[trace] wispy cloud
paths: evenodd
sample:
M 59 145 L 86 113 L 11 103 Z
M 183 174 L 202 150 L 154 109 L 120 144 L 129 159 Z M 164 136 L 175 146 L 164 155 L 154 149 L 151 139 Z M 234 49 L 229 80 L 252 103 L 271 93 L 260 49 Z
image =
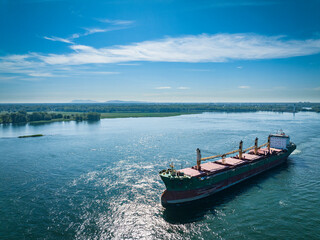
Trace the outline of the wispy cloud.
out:
M 112 31 L 119 30 L 127 28 L 128 27 L 120 26 L 119 27 L 115 27 L 101 28 L 83 28 L 87 31 L 86 32 L 82 34 L 78 34 L 78 37 L 85 36 L 97 33 L 108 32 Z
M 249 89 L 251 87 L 249 86 L 240 86 L 237 88 L 244 89 Z
M 17 78 L 17 76 L 0 76 L 0 81 L 3 82 L 9 82 Z
M 29 53 L 31 54 L 19 55 L 15 55 L 0 57 L 0 74 L 14 74 L 14 78 L 11 79 L 17 78 L 19 80 L 25 80 L 29 81 L 35 78 L 40 78 L 44 79 L 48 77 L 65 77 L 68 75 L 62 74 L 68 71 L 72 71 L 72 67 L 62 67 L 49 65 L 39 60 L 39 55 L 35 53 Z
M 163 86 L 161 87 L 157 87 L 154 89 L 160 90 L 171 89 L 171 87 L 169 86 Z
M 56 41 L 72 44 L 73 44 L 75 43 L 71 41 L 71 40 L 63 38 L 55 37 L 48 37 L 44 36 L 43 38 L 51 41 Z
M 121 20 L 117 19 L 119 20 L 103 19 L 97 19 L 101 22 L 105 23 L 109 23 L 113 25 L 130 25 L 134 23 L 134 21 L 128 20 Z
M 40 71 L 46 72 L 42 69 L 49 64 L 47 64 L 41 61 L 39 61 L 39 55 L 34 53 L 29 53 L 31 54 L 17 55 L 12 55 L 0 57 L 0 73 L 9 73 L 18 74 L 16 75 L 22 74 L 30 76 L 30 74 L 34 74 Z
M 176 89 L 183 90 L 187 90 L 191 88 L 187 87 L 179 87 Z
M 320 52 L 320 39 L 296 40 L 286 40 L 282 37 L 272 37 L 248 34 L 219 34 L 213 35 L 201 34 L 203 35 L 180 37 L 182 38 L 168 38 L 152 41 L 146 41 L 129 45 L 123 45 L 97 49 L 92 47 L 80 45 L 74 45 L 70 47 L 78 52 L 67 54 L 51 54 L 41 56 L 41 60 L 49 64 L 68 64 L 72 65 L 92 63 L 116 63 L 136 61 L 173 62 L 188 62 L 192 63 L 199 62 L 226 62 L 230 60 L 247 60 L 264 59 L 285 58 L 315 54 Z
M 237 66 L 236 68 L 240 69 L 244 68 L 242 66 Z
M 74 44 L 73 40 L 81 37 L 91 35 L 91 34 L 107 32 L 124 29 L 129 28 L 134 22 L 135 21 L 123 20 L 117 20 L 103 19 L 99 19 L 97 20 L 104 23 L 108 23 L 109 27 L 100 28 L 96 27 L 86 28 L 82 28 L 86 31 L 82 33 L 75 33 L 70 36 L 71 37 L 65 38 L 57 37 L 53 36 L 51 37 L 44 36 L 43 38 L 47 40 L 53 41 L 57 41 L 66 43 L 70 44 Z
M 37 72 L 34 72 L 27 74 L 32 77 L 52 77 L 54 76 L 50 73 Z
M 76 33 L 72 34 L 69 38 L 62 38 L 53 36 L 51 37 L 44 36 L 43 38 L 47 40 L 53 41 L 57 41 L 66 43 L 71 44 L 75 44 L 74 41 L 76 39 L 85 36 L 91 35 L 91 34 L 107 32 L 123 29 L 127 28 L 128 27 L 120 26 L 118 27 L 100 28 L 84 28 L 85 32 L 83 33 Z
M 109 30 L 108 28 L 103 29 L 101 28 L 85 28 L 85 29 L 87 32 L 81 35 L 86 36 L 91 34 L 105 32 Z
M 125 45 L 120 45 L 101 48 L 96 48 L 84 45 L 70 45 L 69 47 L 74 52 L 62 54 L 48 54 L 32 53 L 21 55 L 11 55 L 0 57 L 0 73 L 10 73 L 23 74 L 35 77 L 37 73 L 45 74 L 50 73 L 57 75 L 51 71 L 58 71 L 59 69 L 69 67 L 73 68 L 77 65 L 87 65 L 87 67 L 93 67 L 97 64 L 103 64 L 116 63 L 124 65 L 129 65 L 138 64 L 143 61 L 148 62 L 186 62 L 190 63 L 207 62 L 226 62 L 232 60 L 247 60 L 266 59 L 285 58 L 310 55 L 320 53 L 320 39 L 294 40 L 288 40 L 283 37 L 275 37 L 247 34 L 221 34 L 211 35 L 203 34 L 194 36 L 186 36 L 178 38 L 167 38 L 151 41 L 146 41 Z M 207 71 L 207 69 L 197 69 L 201 71 Z
M 315 87 L 317 88 L 313 88 L 315 89 L 313 90 L 320 91 L 320 87 Z

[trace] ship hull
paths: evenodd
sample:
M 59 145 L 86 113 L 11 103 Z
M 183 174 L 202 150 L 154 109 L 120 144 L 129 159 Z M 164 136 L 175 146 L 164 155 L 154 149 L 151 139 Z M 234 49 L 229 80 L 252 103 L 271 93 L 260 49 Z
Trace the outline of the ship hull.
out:
M 195 179 L 192 181 L 199 181 L 191 185 L 196 186 L 200 186 L 195 188 L 186 190 L 179 191 L 173 190 L 165 190 L 161 197 L 161 202 L 164 207 L 171 205 L 183 204 L 207 197 L 212 195 L 234 185 L 259 174 L 275 167 L 285 162 L 290 154 L 295 150 L 295 144 L 286 152 L 277 156 L 271 156 L 254 163 L 251 163 L 247 165 L 237 169 L 233 169 L 220 174 L 219 176 L 214 176 L 206 178 L 199 179 Z M 216 182 L 214 178 L 218 179 Z

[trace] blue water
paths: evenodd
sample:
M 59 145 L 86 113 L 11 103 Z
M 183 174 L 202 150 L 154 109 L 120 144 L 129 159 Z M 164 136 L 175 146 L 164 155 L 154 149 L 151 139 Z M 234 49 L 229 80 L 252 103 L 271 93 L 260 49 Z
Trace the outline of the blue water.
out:
M 0 126 L 0 239 L 316 239 L 320 239 L 320 114 L 313 113 L 281 114 L 277 113 L 257 112 L 259 113 L 210 113 L 162 118 L 145 118 L 105 119 L 95 123 L 79 122 L 60 122 L 36 125 Z M 208 154 L 223 153 L 237 148 L 240 140 L 244 140 L 244 147 L 252 146 L 257 135 L 260 145 L 267 140 L 267 135 L 282 128 L 297 145 L 297 150 L 293 153 L 285 164 L 214 196 L 182 209 L 163 209 L 159 200 L 164 187 L 158 175 L 158 171 L 168 167 L 172 161 L 177 168 L 194 165 L 196 157 L 195 150 L 198 147 Z M 17 135 L 44 134 L 44 137 L 18 139 Z

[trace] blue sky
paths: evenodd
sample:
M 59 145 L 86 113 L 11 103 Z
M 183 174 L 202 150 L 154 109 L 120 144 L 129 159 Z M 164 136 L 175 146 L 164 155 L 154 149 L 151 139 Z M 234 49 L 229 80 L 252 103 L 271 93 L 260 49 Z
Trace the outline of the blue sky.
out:
M 0 102 L 69 102 L 75 99 L 89 99 L 99 101 L 105 101 L 114 99 L 159 102 L 282 102 L 305 101 L 320 102 L 320 1 L 287 1 L 255 0 L 233 1 L 143 0 L 139 1 L 119 0 L 108 1 L 96 0 L 0 0 Z

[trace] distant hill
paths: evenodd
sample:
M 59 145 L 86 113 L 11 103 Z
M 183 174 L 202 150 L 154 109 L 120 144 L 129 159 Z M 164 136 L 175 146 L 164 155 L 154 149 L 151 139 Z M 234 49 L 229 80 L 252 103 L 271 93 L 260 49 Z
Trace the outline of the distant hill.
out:
M 100 103 L 98 101 L 88 100 L 72 100 L 71 103 Z
M 131 101 L 115 100 L 111 100 L 103 102 L 96 101 L 92 100 L 72 100 L 71 103 L 112 103 L 116 104 L 127 103 L 131 104 L 130 103 L 134 104 L 135 103 L 147 103 L 149 102 L 137 101 Z
M 148 102 L 138 101 L 129 101 L 115 100 L 112 100 L 104 102 L 107 103 L 146 103 Z

